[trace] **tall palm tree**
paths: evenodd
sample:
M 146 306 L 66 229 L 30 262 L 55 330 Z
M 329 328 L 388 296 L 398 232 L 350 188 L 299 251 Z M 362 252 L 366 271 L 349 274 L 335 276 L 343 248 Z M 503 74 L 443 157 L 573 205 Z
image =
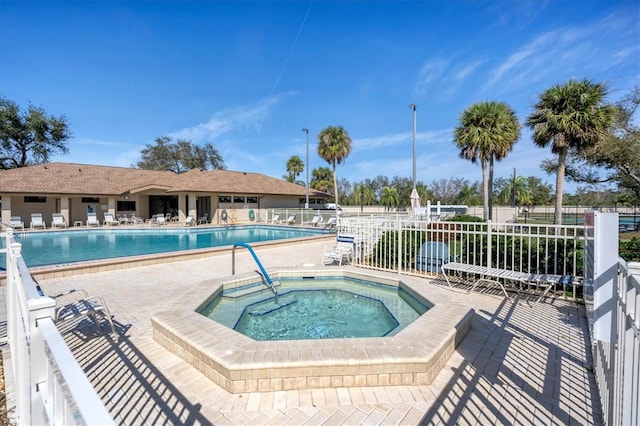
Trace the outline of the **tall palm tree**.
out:
M 297 177 L 304 169 L 304 164 L 299 156 L 294 155 L 289 158 L 286 164 L 286 169 L 289 174 L 289 182 L 295 182 Z
M 494 159 L 500 161 L 511 151 L 515 142 L 519 139 L 521 127 L 514 110 L 505 102 L 480 102 L 472 105 L 461 114 L 460 125 L 454 130 L 454 140 L 460 151 L 459 156 L 469 160 L 473 163 L 480 162 L 482 170 L 483 202 L 484 218 L 492 219 L 492 201 L 493 171 Z M 489 176 L 487 179 L 487 166 L 489 170 Z
M 557 155 L 556 193 L 554 224 L 562 224 L 562 203 L 564 179 L 567 156 L 571 150 L 580 155 L 603 140 L 613 119 L 613 107 L 604 103 L 607 92 L 605 84 L 593 83 L 588 80 L 577 81 L 573 79 L 564 84 L 553 86 L 541 94 L 539 100 L 534 106 L 534 112 L 529 115 L 526 125 L 533 130 L 534 143 L 543 149 L 551 145 L 551 152 Z
M 399 200 L 399 196 L 397 190 L 388 186 L 382 187 L 380 198 L 380 203 L 385 206 L 389 211 L 393 207 L 398 205 Z
M 375 193 L 372 187 L 364 183 L 359 183 L 354 186 L 353 197 L 354 195 L 354 203 L 362 205 L 360 206 L 367 205 L 371 205 L 375 199 Z
M 318 154 L 332 166 L 335 202 L 339 204 L 338 183 L 336 171 L 336 166 L 344 161 L 348 156 L 351 150 L 351 139 L 347 131 L 341 126 L 328 126 L 319 133 L 318 138 L 319 142 L 318 147 Z

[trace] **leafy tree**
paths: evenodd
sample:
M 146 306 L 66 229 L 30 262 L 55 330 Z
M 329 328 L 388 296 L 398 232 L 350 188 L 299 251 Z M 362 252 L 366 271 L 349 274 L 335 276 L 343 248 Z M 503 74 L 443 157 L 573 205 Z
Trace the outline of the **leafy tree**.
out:
M 530 176 L 526 178 L 527 182 L 527 186 L 530 192 L 531 196 L 531 203 L 528 208 L 533 208 L 534 206 L 547 205 L 551 202 L 553 187 L 549 184 L 543 183 L 541 179 L 534 176 Z
M 413 187 L 413 182 L 411 178 L 396 176 L 392 178 L 390 186 L 396 190 L 398 194 L 398 206 L 411 206 L 411 194 Z M 417 182 L 416 184 L 416 190 L 417 188 Z
M 498 199 L 500 204 L 505 205 L 512 205 L 513 201 L 514 189 L 515 186 L 515 204 L 518 206 L 528 206 L 532 205 L 532 196 L 527 184 L 527 178 L 523 176 L 516 176 L 515 183 L 513 178 L 506 179 L 502 178 L 496 181 L 496 188 L 495 197 Z
M 460 125 L 454 130 L 454 139 L 457 146 L 460 150 L 460 157 L 467 159 L 473 163 L 480 162 L 482 170 L 483 186 L 483 198 L 484 218 L 492 219 L 492 191 L 494 159 L 499 162 L 512 150 L 513 146 L 520 136 L 520 125 L 514 110 L 508 104 L 501 102 L 481 102 L 473 105 L 463 112 L 460 119 Z M 489 169 L 489 176 L 487 180 L 487 165 Z
M 312 179 L 311 177 L 310 187 L 330 194 L 330 189 L 332 185 L 332 173 L 330 169 L 326 167 L 318 167 L 312 171 Z
M 332 166 L 334 189 L 334 196 L 337 204 L 339 199 L 338 192 L 338 181 L 336 171 L 336 166 L 346 160 L 351 150 L 351 139 L 347 131 L 341 126 L 328 126 L 319 133 L 318 138 L 319 142 L 317 150 L 320 156 Z
M 562 224 L 562 201 L 564 180 L 568 154 L 572 150 L 579 154 L 583 154 L 604 139 L 613 117 L 613 108 L 603 103 L 607 92 L 604 84 L 595 84 L 587 80 L 577 81 L 573 79 L 564 84 L 553 86 L 542 93 L 526 123 L 528 127 L 532 129 L 535 144 L 543 148 L 551 146 L 551 152 L 557 155 L 556 192 L 554 223 Z
M 375 201 L 375 193 L 372 186 L 368 185 L 364 183 L 358 183 L 354 185 L 354 204 L 365 205 L 372 205 Z
M 304 169 L 304 164 L 299 156 L 294 155 L 289 158 L 286 164 L 286 169 L 289 174 L 287 181 L 291 182 L 295 182 L 297 177 Z
M 339 202 L 337 199 L 337 203 L 346 205 L 349 204 L 353 204 L 349 198 L 348 194 L 352 194 L 353 185 L 346 179 L 343 178 L 338 180 L 338 186 L 339 194 L 341 194 Z
M 22 111 L 16 103 L 0 96 L 0 169 L 6 169 L 24 167 L 29 165 L 47 163 L 52 155 L 59 153 L 68 154 L 68 148 L 65 143 L 71 136 L 66 116 L 58 116 L 48 115 L 43 108 L 29 105 L 27 111 Z
M 471 184 L 466 179 L 462 181 L 462 186 L 459 191 L 455 199 L 455 203 L 464 205 L 471 206 L 479 205 L 482 200 L 478 184 L 477 183 Z
M 151 144 L 145 145 L 141 152 L 141 159 L 136 166 L 141 169 L 174 171 L 176 173 L 181 173 L 194 168 L 199 168 L 204 170 L 215 169 L 226 169 L 223 159 L 213 145 L 208 143 L 203 146 L 193 145 L 189 140 L 178 140 L 174 143 L 171 138 L 167 136 L 163 136 L 155 139 L 155 145 Z
M 431 188 L 435 201 L 439 201 L 444 204 L 454 204 L 458 195 L 466 182 L 464 179 L 456 178 L 450 178 L 448 179 L 440 179 L 431 183 Z
M 390 211 L 392 207 L 398 206 L 398 193 L 395 189 L 388 186 L 385 186 L 382 190 L 380 199 L 380 203 L 385 206 L 387 211 Z

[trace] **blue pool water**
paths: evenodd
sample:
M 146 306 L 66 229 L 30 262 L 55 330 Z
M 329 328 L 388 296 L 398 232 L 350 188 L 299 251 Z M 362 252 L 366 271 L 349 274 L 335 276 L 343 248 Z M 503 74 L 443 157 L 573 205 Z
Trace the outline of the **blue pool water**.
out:
M 183 229 L 179 228 L 157 229 L 118 229 L 76 230 L 14 234 L 16 241 L 22 244 L 22 255 L 28 267 L 66 264 L 94 260 L 216 247 L 227 246 L 239 243 L 249 243 L 302 237 L 321 234 L 320 230 L 263 226 L 254 225 L 223 228 Z M 6 265 L 4 255 L 2 255 L 2 266 Z
M 256 340 L 260 341 L 378 337 L 394 335 L 427 311 L 429 307 L 414 298 L 402 288 L 349 277 L 309 277 L 301 278 L 285 277 L 277 280 L 277 295 L 260 283 L 252 284 L 225 291 L 198 311 L 203 315 Z

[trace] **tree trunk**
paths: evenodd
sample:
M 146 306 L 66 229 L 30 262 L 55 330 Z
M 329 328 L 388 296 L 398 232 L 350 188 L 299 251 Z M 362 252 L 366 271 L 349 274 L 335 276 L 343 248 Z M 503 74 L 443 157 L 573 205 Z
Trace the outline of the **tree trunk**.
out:
M 567 151 L 566 147 L 559 152 L 558 157 L 558 167 L 556 179 L 556 196 L 555 207 L 554 224 L 558 225 L 562 225 L 563 189 Z
M 488 190 L 487 171 L 486 162 L 483 160 L 481 160 L 482 174 L 483 201 L 483 217 L 486 221 L 488 217 Z
M 338 209 L 337 207 L 339 203 L 338 190 L 337 180 L 336 167 L 336 163 L 334 160 L 333 165 L 333 173 L 334 189 L 334 193 L 336 208 L 336 217 L 338 214 Z
M 489 161 L 489 174 L 487 191 L 488 197 L 488 219 L 491 220 L 493 219 L 493 184 L 494 164 L 493 155 Z

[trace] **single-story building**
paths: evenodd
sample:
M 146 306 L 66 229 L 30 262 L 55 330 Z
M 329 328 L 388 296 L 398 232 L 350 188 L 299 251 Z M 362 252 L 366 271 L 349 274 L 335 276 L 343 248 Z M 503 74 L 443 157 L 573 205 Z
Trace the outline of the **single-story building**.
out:
M 46 223 L 50 223 L 53 213 L 62 213 L 67 224 L 86 223 L 88 213 L 96 212 L 101 223 L 107 211 L 113 215 L 133 215 L 149 219 L 153 214 L 168 213 L 182 221 L 189 215 L 198 218 L 206 216 L 211 221 L 219 221 L 220 212 L 226 209 L 240 217 L 234 218 L 241 222 L 254 220 L 256 211 L 272 208 L 296 208 L 305 207 L 307 187 L 257 173 L 220 170 L 207 170 L 194 169 L 178 174 L 171 171 L 157 171 L 129 168 L 56 162 L 0 171 L 0 195 L 3 223 L 9 223 L 11 216 L 20 216 L 28 228 L 32 213 L 41 213 Z M 327 193 L 309 189 L 309 208 L 321 208 L 330 197 Z

